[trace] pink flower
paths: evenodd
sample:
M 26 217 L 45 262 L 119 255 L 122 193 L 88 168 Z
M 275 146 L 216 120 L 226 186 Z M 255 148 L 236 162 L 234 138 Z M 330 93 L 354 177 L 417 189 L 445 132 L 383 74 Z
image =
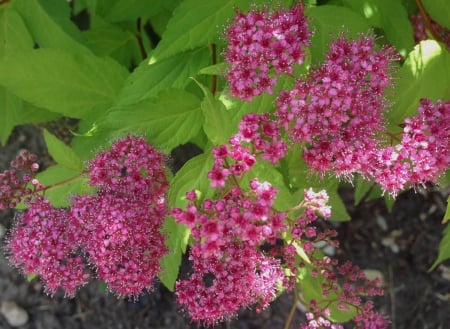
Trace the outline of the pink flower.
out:
M 52 206 L 49 201 L 40 196 L 32 200 L 27 211 L 19 214 L 10 235 L 6 248 L 10 255 L 11 263 L 22 270 L 26 275 L 33 274 L 39 275 L 44 283 L 46 292 L 52 295 L 56 292 L 58 288 L 62 288 L 67 296 L 74 297 L 77 288 L 87 283 L 89 276 L 80 250 L 81 229 L 71 216 L 70 212 L 64 209 L 57 209 Z
M 253 97 L 265 92 L 271 94 L 278 80 L 270 72 L 274 69 L 276 76 L 285 73 L 293 74 L 293 63 L 302 64 L 305 56 L 303 48 L 309 46 L 310 33 L 308 30 L 307 21 L 303 14 L 303 8 L 300 4 L 289 9 L 271 12 L 266 8 L 262 10 L 253 9 L 246 14 L 238 12 L 226 33 L 229 43 L 225 53 L 225 60 L 231 64 L 227 77 L 229 81 L 232 94 L 244 100 L 250 101 Z

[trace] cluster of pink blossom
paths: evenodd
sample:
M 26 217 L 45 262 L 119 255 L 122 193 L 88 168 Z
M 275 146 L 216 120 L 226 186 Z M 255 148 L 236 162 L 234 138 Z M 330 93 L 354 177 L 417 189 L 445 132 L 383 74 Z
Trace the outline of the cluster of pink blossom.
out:
M 376 51 L 374 37 L 364 36 L 359 39 L 349 41 L 344 38 L 339 38 L 331 44 L 325 63 L 312 71 L 307 78 L 297 81 L 293 90 L 281 92 L 277 100 L 277 125 L 285 129 L 292 141 L 306 143 L 303 156 L 308 166 L 321 173 L 332 171 L 338 176 L 348 177 L 355 172 L 365 172 L 370 164 L 370 152 L 377 147 L 376 135 L 384 130 L 383 113 L 386 103 L 383 92 L 390 83 L 388 71 L 390 62 L 396 58 L 393 49 L 388 47 Z
M 0 209 L 13 208 L 25 197 L 29 197 L 37 190 L 41 189 L 41 186 L 35 178 L 35 174 L 39 168 L 37 161 L 37 156 L 27 151 L 22 151 L 17 156 L 10 164 L 12 169 L 3 171 L 0 175 Z M 26 185 L 31 182 L 33 190 Z
M 44 282 L 46 291 L 52 294 L 60 287 L 70 296 L 74 295 L 76 288 L 86 283 L 89 276 L 86 272 L 86 262 L 96 271 L 96 276 L 105 281 L 110 289 L 120 295 L 136 296 L 146 289 L 152 290 L 152 282 L 160 270 L 159 260 L 167 251 L 160 228 L 167 212 L 165 196 L 168 183 L 165 174 L 164 164 L 165 158 L 142 138 L 132 136 L 128 136 L 113 143 L 111 150 L 100 152 L 89 164 L 90 183 L 98 188 L 97 194 L 76 196 L 71 199 L 71 209 L 57 209 L 41 196 L 36 196 L 29 202 L 30 208 L 19 216 L 12 231 L 7 248 L 11 255 L 12 262 L 26 273 L 38 274 Z
M 225 58 L 231 65 L 228 75 L 232 94 L 244 100 L 250 101 L 253 97 L 265 92 L 272 93 L 277 81 L 273 74 L 279 75 L 283 73 L 293 74 L 293 63 L 302 64 L 305 54 L 303 47 L 309 46 L 310 33 L 308 29 L 307 21 L 303 13 L 303 5 L 296 5 L 290 9 L 271 12 L 266 8 L 262 10 L 254 9 L 245 14 L 238 12 L 227 31 L 228 46 L 225 52 Z
M 418 114 L 410 119 L 406 117 L 401 141 L 398 145 L 381 148 L 373 152 L 373 164 L 367 172 L 367 176 L 375 181 L 385 190 L 395 193 L 409 185 L 425 184 L 427 182 L 432 182 L 436 184 L 438 176 L 450 167 L 450 102 L 443 102 L 440 100 L 434 103 L 426 99 L 422 99 L 421 104 L 418 109 Z
M 15 224 L 10 234 L 6 249 L 10 255 L 11 263 L 27 274 L 35 274 L 40 276 L 45 283 L 45 291 L 50 294 L 54 294 L 58 287 L 62 287 L 67 295 L 73 297 L 77 288 L 87 282 L 90 277 L 80 251 L 80 231 L 67 209 L 55 209 L 43 196 L 38 196 L 28 203 L 29 209 L 17 216 Z
M 196 206 L 196 198 L 193 192 L 187 194 L 191 202 L 185 210 L 174 208 L 172 214 L 179 223 L 187 225 L 190 229 L 195 242 L 190 251 L 190 259 L 193 263 L 193 272 L 188 280 L 177 281 L 176 287 L 178 302 L 186 308 L 193 320 L 209 324 L 234 316 L 240 308 L 256 304 L 263 309 L 275 296 L 278 282 L 283 281 L 283 275 L 279 261 L 264 254 L 258 248 L 265 242 L 274 243 L 285 228 L 284 223 L 285 213 L 279 213 L 272 210 L 273 202 L 278 191 L 269 184 L 251 180 L 249 193 L 236 186 L 218 200 L 205 199 L 200 206 Z M 204 279 L 209 276 L 211 283 Z
M 415 15 L 412 15 L 409 17 L 414 31 L 414 39 L 417 44 L 421 41 L 426 40 L 430 38 L 427 32 L 431 33 L 429 30 L 428 32 L 422 16 L 419 14 Z M 446 29 L 436 22 L 430 19 L 431 28 L 435 31 L 433 31 L 439 39 L 438 41 L 444 42 L 447 46 L 450 46 L 450 30 Z
M 223 254 L 221 258 L 213 255 L 205 256 L 197 250 L 190 252 L 190 259 L 193 263 L 193 272 L 187 280 L 181 280 L 176 283 L 177 302 L 185 308 L 193 320 L 206 325 L 213 325 L 219 321 L 236 316 L 238 310 L 257 303 L 260 310 L 276 297 L 277 285 L 283 277 L 280 261 L 267 256 L 253 248 L 248 248 L 245 244 L 237 242 L 220 248 Z
M 287 149 L 287 145 L 281 140 L 280 131 L 270 119 L 269 114 L 246 114 L 242 119 L 239 125 L 239 132 L 231 137 L 229 141 L 229 145 L 224 144 L 214 148 L 212 152 L 215 160 L 213 167 L 208 174 L 212 187 L 224 187 L 227 179 L 231 176 L 239 177 L 250 170 L 255 165 L 258 155 L 261 159 L 270 161 L 274 164 L 286 155 Z

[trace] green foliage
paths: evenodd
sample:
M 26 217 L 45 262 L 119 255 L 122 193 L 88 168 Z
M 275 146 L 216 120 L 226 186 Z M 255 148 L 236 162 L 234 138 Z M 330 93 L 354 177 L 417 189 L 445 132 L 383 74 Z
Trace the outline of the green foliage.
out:
M 108 58 L 100 58 L 88 53 L 72 53 L 57 49 L 48 48 L 18 52 L 4 57 L 0 62 L 0 84 L 17 96 L 39 107 L 74 118 L 84 118 L 96 116 L 113 104 L 128 73 L 118 63 Z
M 408 56 L 405 62 L 398 72 L 395 82 L 395 86 L 391 96 L 391 101 L 394 105 L 396 111 L 390 111 L 387 116 L 390 122 L 395 125 L 402 123 L 404 118 L 412 116 L 417 113 L 420 98 L 427 98 L 433 100 L 441 99 L 445 100 L 450 98 L 450 75 L 446 74 L 442 74 L 442 72 L 450 72 L 450 55 L 445 46 L 435 41 L 430 40 L 419 43 Z
M 351 38 L 352 37 L 356 38 L 360 34 L 367 33 L 370 28 L 369 24 L 363 17 L 347 8 L 333 5 L 326 5 L 322 6 L 312 7 L 306 11 L 306 15 L 311 18 L 311 27 L 314 32 L 314 34 L 311 40 L 311 45 L 310 49 L 312 57 L 312 63 L 317 64 L 323 61 L 329 45 L 333 39 L 343 34 Z
M 413 30 L 408 18 L 408 14 L 405 7 L 402 4 L 400 0 L 367 0 L 363 1 L 357 0 L 343 0 L 344 4 L 357 12 L 366 18 L 370 25 L 376 28 L 382 29 L 388 42 L 395 46 L 397 50 L 404 56 L 414 47 Z
M 429 271 L 431 271 L 435 269 L 439 264 L 448 259 L 450 259 L 450 224 L 447 224 L 446 228 L 443 231 L 443 237 L 440 242 L 439 247 L 438 255 L 437 258 L 430 268 Z M 449 212 L 449 208 L 447 205 L 446 217 L 445 215 L 444 219 L 448 219 Z M 447 200 L 448 204 L 450 204 L 450 200 Z
M 450 8 L 447 0 L 422 0 L 423 5 L 428 13 L 434 21 L 438 22 L 440 25 L 450 29 Z
M 196 136 L 201 128 L 203 120 L 200 106 L 200 100 L 193 94 L 183 90 L 177 89 L 169 89 L 162 92 L 156 97 L 146 99 L 136 104 L 122 107 L 117 107 L 111 110 L 103 121 L 99 125 L 99 130 L 113 131 L 115 135 L 132 131 L 139 134 L 145 134 L 152 143 L 168 151 L 182 144 L 186 143 Z
M 56 162 L 65 168 L 70 169 L 77 172 L 81 172 L 83 169 L 83 164 L 81 160 L 75 152 L 68 146 L 66 144 L 50 133 L 45 129 L 43 134 L 47 147 L 49 153 Z

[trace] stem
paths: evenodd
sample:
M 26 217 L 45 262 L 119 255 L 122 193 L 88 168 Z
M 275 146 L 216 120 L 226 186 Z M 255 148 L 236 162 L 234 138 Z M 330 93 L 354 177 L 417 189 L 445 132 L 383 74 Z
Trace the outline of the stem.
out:
M 289 329 L 291 325 L 293 317 L 295 313 L 297 306 L 298 301 L 299 303 L 298 296 L 298 292 L 297 285 L 294 285 L 294 301 L 289 313 L 288 317 L 284 326 L 284 329 Z
M 78 174 L 67 179 L 66 179 L 54 184 L 45 186 L 44 188 L 36 192 L 40 192 L 42 191 L 44 192 L 49 189 L 55 187 L 64 185 L 80 177 L 83 173 L 84 172 L 82 172 Z
M 141 37 L 142 29 L 141 18 L 138 18 L 137 23 L 138 34 L 136 35 L 139 48 L 141 54 L 142 60 L 146 58 L 147 56 L 143 42 L 142 35 Z
M 430 18 L 425 9 L 421 1 L 422 0 L 416 0 L 416 3 L 419 9 L 421 15 L 424 21 L 426 28 L 430 32 L 434 39 L 438 41 L 442 41 L 440 37 L 435 30 L 432 25 Z

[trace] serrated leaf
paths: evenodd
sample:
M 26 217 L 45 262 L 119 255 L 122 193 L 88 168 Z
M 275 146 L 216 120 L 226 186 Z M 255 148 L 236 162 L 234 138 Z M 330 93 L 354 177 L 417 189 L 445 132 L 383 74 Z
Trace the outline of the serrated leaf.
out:
M 217 0 L 213 1 L 193 0 L 185 0 L 174 10 L 172 18 L 169 21 L 161 40 L 152 56 L 157 59 L 161 59 L 166 58 L 177 53 L 214 43 L 219 43 L 223 40 L 222 35 L 227 24 L 235 14 L 234 8 L 238 8 L 245 11 L 249 8 L 251 4 L 265 2 L 260 0 L 255 1 L 247 0 Z
M 317 64 L 323 61 L 327 52 L 330 42 L 342 33 L 349 38 L 357 38 L 362 33 L 368 33 L 370 26 L 366 20 L 360 15 L 349 9 L 343 7 L 331 5 L 321 5 L 323 6 L 311 7 L 306 10 L 306 14 L 311 20 L 310 25 L 314 33 L 313 37 L 311 39 L 311 45 L 310 49 L 312 57 L 312 63 Z
M 81 172 L 72 170 L 64 167 L 61 165 L 56 165 L 48 168 L 37 175 L 37 178 L 42 185 L 47 186 L 45 193 L 45 197 L 56 207 L 69 207 L 71 197 L 76 194 L 91 194 L 94 192 L 94 188 L 88 185 L 88 179 L 81 174 Z
M 388 112 L 386 115 L 390 122 L 394 124 L 398 124 L 402 123 L 405 117 L 409 117 L 415 115 L 421 98 L 427 98 L 434 101 L 438 99 L 450 99 L 450 55 L 444 46 L 432 40 L 427 40 L 418 44 L 410 54 L 396 76 L 394 91 L 391 96 L 391 101 L 393 104 L 393 110 Z
M 177 279 L 182 259 L 182 255 L 185 251 L 187 246 L 190 234 L 190 230 L 186 226 L 178 224 L 173 218 L 167 217 L 164 223 L 163 229 L 166 233 L 166 240 L 165 238 L 166 245 L 169 249 L 169 253 L 163 256 L 160 262 L 162 269 L 159 278 L 166 288 L 173 292 L 176 279 Z
M 70 19 L 70 10 L 67 11 L 69 4 L 64 1 L 57 1 L 56 3 L 52 0 L 36 0 L 32 1 L 26 0 L 15 0 L 12 7 L 17 10 L 25 22 L 34 40 L 41 48 L 48 47 L 63 49 L 69 49 L 73 52 L 83 52 L 81 53 L 91 52 L 82 43 L 82 38 L 80 32 Z
M 99 58 L 89 54 L 75 54 L 55 49 L 38 49 L 36 50 L 24 51 L 6 56 L 0 61 L 0 85 L 4 86 L 14 94 L 35 105 L 73 118 L 85 118 L 99 115 L 115 102 L 118 93 L 128 73 L 125 69 L 116 62 L 108 58 Z
M 389 43 L 396 47 L 396 48 L 404 57 L 414 46 L 413 31 L 412 26 L 408 18 L 407 12 L 400 0 L 368 0 L 364 1 L 356 0 L 344 0 L 344 3 L 350 8 L 365 17 L 372 26 L 383 29 L 387 38 Z
M 447 225 L 443 231 L 443 236 L 439 244 L 439 247 L 438 254 L 437 258 L 430 268 L 429 272 L 433 271 L 439 264 L 448 259 L 450 259 L 450 224 L 447 224 Z M 448 208 L 447 206 L 447 210 L 448 212 Z
M 175 175 L 170 185 L 169 194 L 168 193 L 169 206 L 172 208 L 176 207 L 185 208 L 187 201 L 185 197 L 186 192 L 193 190 L 199 190 L 201 193 L 201 199 L 212 196 L 213 190 L 210 186 L 210 182 L 206 174 L 211 170 L 213 163 L 213 158 L 210 150 L 206 150 L 205 153 L 198 155 L 186 162 L 180 170 Z
M 51 157 L 61 166 L 74 171 L 79 172 L 83 171 L 83 164 L 81 160 L 78 156 L 70 147 L 53 135 L 44 129 L 43 135 L 47 146 L 48 151 Z
M 153 97 L 163 90 L 170 88 L 184 89 L 192 80 L 188 77 L 196 76 L 201 68 L 208 64 L 210 60 L 210 52 L 207 48 L 203 48 L 180 54 L 160 61 L 149 64 L 148 60 L 144 60 L 133 72 L 126 80 L 124 86 L 119 95 L 117 104 L 121 106 L 133 104 L 148 98 Z
M 104 121 L 99 124 L 99 131 L 110 131 L 115 133 L 128 132 L 140 133 L 145 134 L 150 141 L 154 144 L 169 151 L 181 144 L 187 143 L 190 139 L 197 135 L 202 126 L 203 119 L 200 107 L 200 100 L 194 95 L 185 91 L 177 89 L 171 89 L 161 93 L 156 97 L 148 99 L 133 105 L 112 109 Z
M 12 50 L 22 50 L 31 49 L 33 46 L 33 41 L 22 19 L 16 10 L 8 6 L 0 7 L 0 58 L 4 56 L 5 53 Z
M 442 26 L 450 30 L 450 5 L 448 0 L 422 0 L 422 3 L 425 8 L 427 12 L 431 17 L 431 18 L 437 22 Z

